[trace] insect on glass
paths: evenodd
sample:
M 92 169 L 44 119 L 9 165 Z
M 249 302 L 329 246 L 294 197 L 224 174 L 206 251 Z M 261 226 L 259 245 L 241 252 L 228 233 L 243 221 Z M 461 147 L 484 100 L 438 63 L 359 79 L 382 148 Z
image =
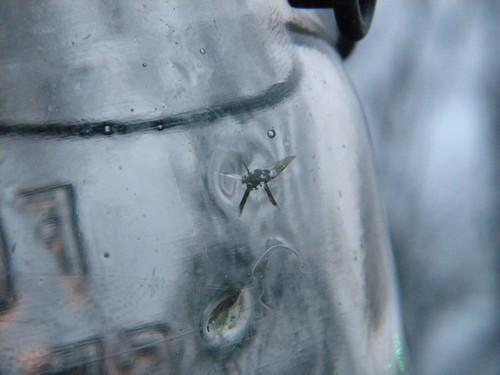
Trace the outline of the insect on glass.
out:
M 277 206 L 277 202 L 270 189 L 268 183 L 280 175 L 283 171 L 295 158 L 295 156 L 289 156 L 279 161 L 269 169 L 256 169 L 251 173 L 248 167 L 244 162 L 244 164 L 247 174 L 241 178 L 241 182 L 247 186 L 239 205 L 239 210 L 241 214 L 251 191 L 253 190 L 257 190 L 263 187 L 271 203 L 275 206 Z

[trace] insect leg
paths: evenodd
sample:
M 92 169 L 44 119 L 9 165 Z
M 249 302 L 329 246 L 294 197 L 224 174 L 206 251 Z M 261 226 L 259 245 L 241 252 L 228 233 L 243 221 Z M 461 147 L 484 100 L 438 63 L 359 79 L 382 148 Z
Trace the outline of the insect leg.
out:
M 243 209 L 249 196 L 251 189 L 249 188 L 248 187 L 245 191 L 241 201 L 239 205 L 239 206 L 240 216 L 241 214 Z
M 246 170 L 249 175 L 251 174 L 249 169 L 246 163 L 245 162 L 244 160 L 243 163 L 243 164 Z
M 265 183 L 264 186 L 264 188 L 266 192 L 271 203 L 275 206 L 277 206 L 278 205 L 267 183 Z

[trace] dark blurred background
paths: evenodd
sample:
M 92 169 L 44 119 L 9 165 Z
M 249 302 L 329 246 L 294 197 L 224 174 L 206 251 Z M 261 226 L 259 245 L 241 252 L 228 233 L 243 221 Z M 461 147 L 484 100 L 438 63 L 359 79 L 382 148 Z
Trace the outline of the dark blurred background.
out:
M 385 202 L 401 290 L 401 298 L 409 352 L 415 375 L 500 375 L 500 42 L 500 0 L 379 0 L 374 22 L 368 35 L 356 48 L 346 65 L 365 109 L 374 144 L 381 187 Z

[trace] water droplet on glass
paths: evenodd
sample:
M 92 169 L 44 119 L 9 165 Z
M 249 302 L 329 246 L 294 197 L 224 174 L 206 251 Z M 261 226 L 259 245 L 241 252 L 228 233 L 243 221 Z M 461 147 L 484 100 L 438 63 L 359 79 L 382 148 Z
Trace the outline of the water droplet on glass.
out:
M 274 138 L 276 136 L 276 132 L 275 129 L 269 129 L 267 132 L 267 136 L 270 138 Z
M 202 55 L 206 54 L 206 49 L 205 48 L 201 48 L 199 51 Z
M 147 64 L 146 63 L 142 63 L 142 67 L 146 68 L 147 66 Z
M 107 135 L 109 135 L 113 133 L 112 127 L 109 125 L 105 125 L 104 128 L 104 133 Z
M 110 256 L 108 252 L 107 252 L 105 253 L 104 254 L 104 258 L 109 258 L 109 256 Z
M 158 125 L 157 128 L 157 130 L 162 131 L 164 128 L 164 126 L 162 125 Z

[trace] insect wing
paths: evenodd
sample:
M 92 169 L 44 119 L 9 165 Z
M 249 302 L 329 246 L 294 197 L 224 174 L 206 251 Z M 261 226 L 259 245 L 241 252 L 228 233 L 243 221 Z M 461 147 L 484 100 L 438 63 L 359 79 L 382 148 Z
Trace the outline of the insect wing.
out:
M 270 169 L 271 173 L 271 178 L 275 178 L 280 174 L 281 174 L 286 167 L 295 159 L 295 156 L 289 156 L 279 161 Z
M 219 173 L 220 176 L 226 177 L 230 179 L 239 180 L 243 179 L 242 178 L 242 176 L 235 174 L 229 174 Z

